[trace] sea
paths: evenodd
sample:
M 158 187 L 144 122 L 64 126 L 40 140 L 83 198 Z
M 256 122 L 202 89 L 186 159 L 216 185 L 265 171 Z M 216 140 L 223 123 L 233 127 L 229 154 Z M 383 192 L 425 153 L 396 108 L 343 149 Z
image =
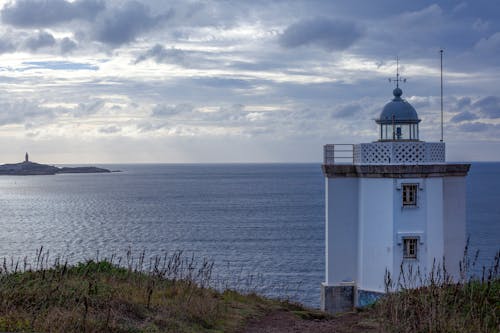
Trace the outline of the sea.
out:
M 121 258 L 131 253 L 140 256 L 143 252 L 147 258 L 166 255 L 181 251 L 183 256 L 213 262 L 213 280 L 223 282 L 225 287 L 258 292 L 271 297 L 290 299 L 312 307 L 319 307 L 320 284 L 324 279 L 324 254 L 325 248 L 324 225 L 324 178 L 319 164 L 129 164 L 125 165 L 98 165 L 123 172 L 104 174 L 63 174 L 51 176 L 0 176 L 0 257 L 12 263 L 22 258 L 35 259 L 38 250 L 49 251 L 51 258 L 60 257 L 72 262 L 102 258 Z M 488 267 L 500 247 L 500 163 L 473 163 L 467 181 L 467 231 L 470 241 L 469 253 L 478 254 L 474 270 L 479 274 L 483 265 Z

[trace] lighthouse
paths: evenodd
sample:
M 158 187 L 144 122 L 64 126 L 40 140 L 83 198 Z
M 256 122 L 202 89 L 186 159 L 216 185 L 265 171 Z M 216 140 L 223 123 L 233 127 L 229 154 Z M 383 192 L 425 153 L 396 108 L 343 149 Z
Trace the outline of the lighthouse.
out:
M 324 146 L 324 160 L 322 168 L 325 179 L 325 280 L 321 286 L 321 308 L 332 313 L 352 310 L 356 306 L 362 306 L 372 303 L 386 291 L 384 277 L 389 273 L 396 281 L 402 270 L 411 268 L 424 276 L 430 272 L 435 265 L 444 265 L 453 280 L 459 277 L 459 263 L 462 257 L 466 241 L 465 180 L 471 164 L 447 163 L 445 159 L 445 143 L 421 141 L 419 127 L 421 121 L 414 107 L 403 98 L 403 92 L 399 85 L 401 80 L 398 72 L 393 97 L 382 109 L 380 115 L 375 121 L 378 127 L 374 142 L 354 144 L 328 144 Z

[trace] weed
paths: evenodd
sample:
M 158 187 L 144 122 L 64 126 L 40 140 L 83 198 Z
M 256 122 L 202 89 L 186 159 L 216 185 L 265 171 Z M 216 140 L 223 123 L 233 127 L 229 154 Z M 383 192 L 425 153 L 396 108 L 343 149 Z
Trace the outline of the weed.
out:
M 49 252 L 40 247 L 31 263 L 26 257 L 19 261 L 13 259 L 0 261 L 0 331 L 71 332 L 207 332 L 234 331 L 241 327 L 248 318 L 279 307 L 288 308 L 289 304 L 263 298 L 254 294 L 245 295 L 234 290 L 216 291 L 221 282 L 213 278 L 214 263 L 208 259 L 198 260 L 194 255 L 186 256 L 181 250 L 158 257 L 147 258 L 144 251 L 136 257 L 129 248 L 124 257 L 98 258 L 81 263 L 70 265 L 59 256 L 50 262 Z M 307 310 L 297 305 L 294 309 L 308 316 Z
M 397 281 L 393 280 L 390 274 L 386 271 L 385 284 L 387 294 L 375 304 L 374 310 L 384 332 L 482 332 L 487 333 L 500 332 L 500 273 L 499 269 L 500 257 L 500 250 L 496 255 L 492 264 L 489 268 L 483 267 L 481 278 L 469 275 L 469 270 L 474 266 L 477 259 L 477 252 L 473 258 L 468 257 L 468 245 L 464 252 L 464 258 L 460 264 L 460 278 L 455 282 L 446 270 L 445 261 L 441 264 L 434 263 L 430 273 L 425 277 L 419 270 L 415 271 L 410 267 L 401 266 L 399 277 Z

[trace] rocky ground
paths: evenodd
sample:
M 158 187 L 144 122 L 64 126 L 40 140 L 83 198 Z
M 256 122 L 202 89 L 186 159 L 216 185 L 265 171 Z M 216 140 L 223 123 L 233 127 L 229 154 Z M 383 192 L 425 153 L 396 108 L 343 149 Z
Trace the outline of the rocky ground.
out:
M 298 313 L 290 311 L 276 310 L 264 316 L 250 321 L 242 333 L 300 333 L 345 333 L 378 332 L 378 325 L 374 320 L 369 318 L 367 314 L 362 312 L 355 313 L 355 312 L 335 316 L 315 317 L 310 315 L 303 317 Z

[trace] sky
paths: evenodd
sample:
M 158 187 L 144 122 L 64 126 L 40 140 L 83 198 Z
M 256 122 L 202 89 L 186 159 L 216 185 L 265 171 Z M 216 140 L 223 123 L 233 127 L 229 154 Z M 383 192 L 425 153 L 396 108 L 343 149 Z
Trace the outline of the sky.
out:
M 376 120 L 385 104 L 391 100 L 394 84 L 388 81 L 396 75 L 396 57 L 400 58 L 400 74 L 408 80 L 401 85 L 403 97 L 413 105 L 421 118 L 419 139 L 432 142 L 440 140 L 440 49 L 444 50 L 444 132 L 448 161 L 499 161 L 500 154 L 500 2 L 495 0 L 455 1 L 363 1 L 275 0 L 227 1 L 32 0 L 0 1 L 0 163 L 22 161 L 27 150 L 32 160 L 43 163 L 130 163 L 321 162 L 323 144 L 372 142 L 378 139 Z

